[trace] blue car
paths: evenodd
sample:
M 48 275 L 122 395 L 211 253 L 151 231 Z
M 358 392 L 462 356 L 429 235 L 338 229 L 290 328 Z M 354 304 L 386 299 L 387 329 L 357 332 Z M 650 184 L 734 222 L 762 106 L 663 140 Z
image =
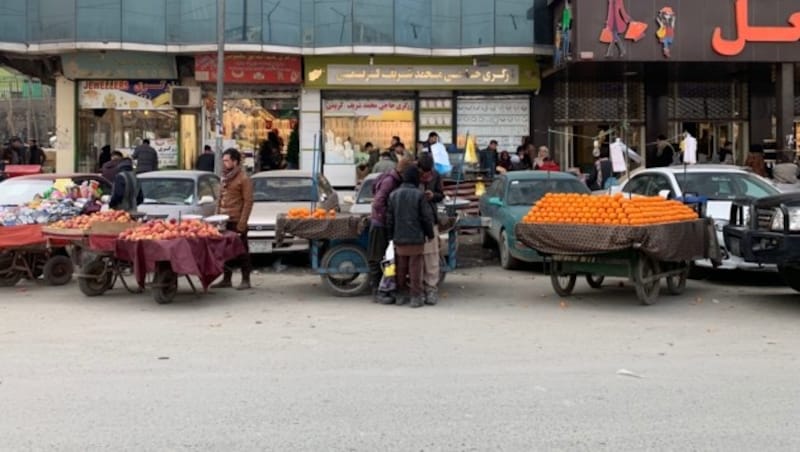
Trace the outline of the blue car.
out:
M 533 250 L 517 242 L 515 235 L 515 227 L 529 211 L 533 205 L 547 193 L 573 193 L 590 194 L 589 189 L 572 174 L 559 172 L 531 171 L 519 171 L 499 175 L 480 198 L 480 215 L 488 220 L 489 226 L 481 231 L 482 244 L 486 247 L 497 245 L 499 251 L 501 266 L 505 269 L 512 269 L 518 266 L 520 262 L 539 262 L 543 259 Z

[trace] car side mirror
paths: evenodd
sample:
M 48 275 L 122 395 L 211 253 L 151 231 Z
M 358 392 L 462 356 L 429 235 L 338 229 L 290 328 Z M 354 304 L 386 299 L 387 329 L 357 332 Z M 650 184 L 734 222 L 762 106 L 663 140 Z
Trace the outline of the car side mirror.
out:
M 199 205 L 203 205 L 212 204 L 215 202 L 213 197 L 208 195 L 201 197 L 198 203 Z
M 488 203 L 492 206 L 499 207 L 503 207 L 504 205 L 503 201 L 498 197 L 490 197 Z

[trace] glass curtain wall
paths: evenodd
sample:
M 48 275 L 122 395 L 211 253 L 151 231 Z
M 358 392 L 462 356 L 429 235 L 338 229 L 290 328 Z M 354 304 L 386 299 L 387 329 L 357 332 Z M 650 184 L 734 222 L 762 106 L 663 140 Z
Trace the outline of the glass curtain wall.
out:
M 231 42 L 303 47 L 372 46 L 397 46 L 425 49 L 454 49 L 502 46 L 513 47 L 549 43 L 534 41 L 534 28 L 548 27 L 547 18 L 538 12 L 547 8 L 546 0 L 226 0 L 226 41 Z M 124 42 L 162 45 L 171 44 L 212 44 L 216 42 L 217 0 L 0 0 L 0 42 Z

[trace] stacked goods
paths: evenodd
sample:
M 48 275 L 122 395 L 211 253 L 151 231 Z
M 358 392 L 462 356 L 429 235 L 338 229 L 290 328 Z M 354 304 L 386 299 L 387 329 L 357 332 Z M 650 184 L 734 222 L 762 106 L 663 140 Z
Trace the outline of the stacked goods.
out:
M 221 234 L 218 229 L 214 226 L 199 220 L 187 220 L 179 222 L 173 219 L 169 221 L 157 220 L 123 232 L 119 235 L 119 239 L 130 241 L 153 240 L 168 240 L 182 238 L 220 238 Z
M 86 230 L 90 229 L 93 224 L 101 222 L 126 223 L 134 221 L 128 212 L 110 210 L 108 211 L 100 212 L 89 215 L 82 215 L 52 223 L 49 227 L 56 229 L 65 229 Z
M 612 196 L 592 196 L 584 194 L 561 194 L 549 193 L 537 202 L 522 221 L 527 224 L 558 224 L 581 225 L 626 226 L 642 226 L 695 220 L 699 217 L 694 210 L 680 202 L 668 200 L 658 197 L 645 197 L 625 198 L 620 194 Z
M 287 214 L 288 219 L 336 219 L 336 212 L 332 209 L 327 211 L 324 209 L 318 208 L 312 213 L 311 209 L 305 208 L 295 208 L 289 210 Z

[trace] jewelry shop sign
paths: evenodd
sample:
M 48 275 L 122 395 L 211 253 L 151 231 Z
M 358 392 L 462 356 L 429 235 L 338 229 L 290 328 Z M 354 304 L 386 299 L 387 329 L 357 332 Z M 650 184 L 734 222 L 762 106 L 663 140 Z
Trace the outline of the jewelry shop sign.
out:
M 390 86 L 394 85 L 413 86 L 518 86 L 520 81 L 520 71 L 518 65 L 497 65 L 483 66 L 461 65 L 408 66 L 396 65 L 335 65 L 328 65 L 326 70 L 322 69 L 316 69 L 309 72 L 309 81 L 314 82 L 325 76 L 328 85 L 359 85 Z

